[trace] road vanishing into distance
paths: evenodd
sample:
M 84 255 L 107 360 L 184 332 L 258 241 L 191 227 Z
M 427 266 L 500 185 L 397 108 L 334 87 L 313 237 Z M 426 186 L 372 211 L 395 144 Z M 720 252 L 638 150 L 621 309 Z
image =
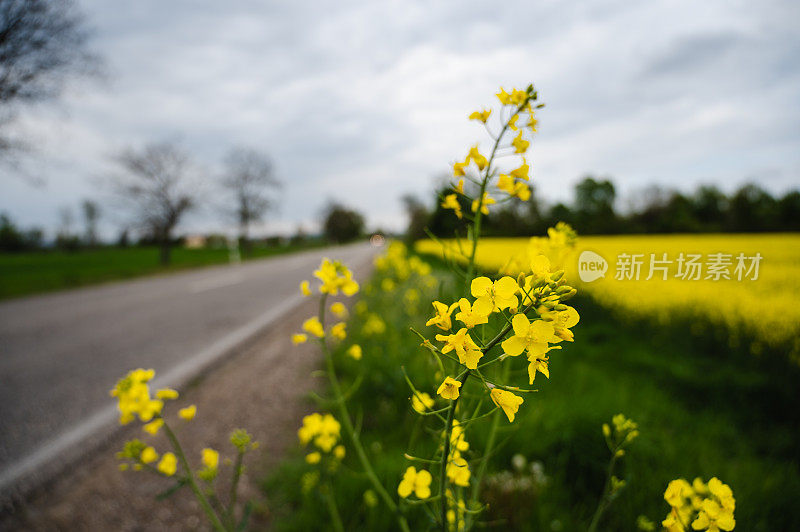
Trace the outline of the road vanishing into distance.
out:
M 139 367 L 156 369 L 156 385 L 181 384 L 195 375 L 199 368 L 231 350 L 300 303 L 299 282 L 311 278 L 322 257 L 340 260 L 352 268 L 364 267 L 377 251 L 366 242 L 347 246 L 307 251 L 283 256 L 56 293 L 0 302 L 0 495 L 25 477 L 36 476 L 39 470 L 93 433 L 116 422 L 116 413 L 108 390 L 129 370 Z

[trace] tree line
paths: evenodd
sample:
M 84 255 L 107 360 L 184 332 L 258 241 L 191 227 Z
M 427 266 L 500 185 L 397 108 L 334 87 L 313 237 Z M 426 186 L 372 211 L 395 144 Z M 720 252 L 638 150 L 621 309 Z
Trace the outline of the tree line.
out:
M 652 186 L 630 198 L 625 209 L 620 209 L 616 188 L 611 179 L 590 176 L 584 178 L 574 186 L 572 202 L 546 203 L 533 192 L 529 202 L 522 202 L 517 199 L 506 202 L 491 212 L 484 222 L 485 234 L 496 236 L 524 236 L 544 234 L 547 228 L 559 221 L 570 223 L 580 234 L 693 233 L 728 232 L 743 233 L 800 231 L 800 192 L 796 189 L 776 197 L 755 183 L 747 183 L 728 195 L 713 185 L 701 185 L 689 193 Z M 441 207 L 441 198 L 449 192 L 446 186 L 435 191 L 437 203 L 431 208 L 414 196 L 407 196 L 403 199 L 409 219 L 407 236 L 412 240 L 426 237 L 425 227 L 436 236 L 451 235 L 454 230 L 463 232 L 466 226 L 465 222 L 453 216 L 453 211 Z M 462 211 L 469 212 L 470 204 L 462 197 Z

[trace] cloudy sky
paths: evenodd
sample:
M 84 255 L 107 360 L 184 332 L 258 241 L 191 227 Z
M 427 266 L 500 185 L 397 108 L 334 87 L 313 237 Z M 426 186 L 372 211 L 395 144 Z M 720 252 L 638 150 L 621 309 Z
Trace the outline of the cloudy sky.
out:
M 404 223 L 399 196 L 410 191 L 428 198 L 437 178 L 476 141 L 488 142 L 481 128 L 465 119 L 470 110 L 494 104 L 497 87 L 524 86 L 533 81 L 545 103 L 531 159 L 537 192 L 548 201 L 569 200 L 572 186 L 585 173 L 613 176 L 623 197 L 654 183 L 689 190 L 701 183 L 715 183 L 727 191 L 746 181 L 755 181 L 777 194 L 800 184 L 800 5 L 793 0 L 749 2 L 724 1 L 484 2 L 392 2 L 136 1 L 80 0 L 80 4 L 96 34 L 91 47 L 106 59 L 107 81 L 72 85 L 60 103 L 27 110 L 18 123 L 19 131 L 39 147 L 25 169 L 45 182 L 37 186 L 5 168 L 0 169 L 0 207 L 23 225 L 57 226 L 59 208 L 90 198 L 103 199 L 102 177 L 115 169 L 109 157 L 124 148 L 162 140 L 178 141 L 213 178 L 230 147 L 244 144 L 268 152 L 284 185 L 279 208 L 264 230 L 292 230 L 301 223 L 309 228 L 328 199 L 340 200 L 366 213 L 370 225 L 399 229 Z M 225 223 L 219 212 L 219 196 L 209 184 L 206 208 L 183 224 L 185 230 L 221 228 Z M 125 219 L 122 214 L 107 213 L 106 234 Z

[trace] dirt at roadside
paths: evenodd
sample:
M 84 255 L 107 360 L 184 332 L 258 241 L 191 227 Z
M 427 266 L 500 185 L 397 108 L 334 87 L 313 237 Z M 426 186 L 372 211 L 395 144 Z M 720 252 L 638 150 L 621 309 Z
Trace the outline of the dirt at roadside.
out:
M 319 365 L 319 353 L 311 343 L 293 347 L 289 335 L 300 330 L 302 321 L 317 311 L 315 299 L 306 301 L 190 386 L 182 390 L 180 399 L 169 403 L 168 419 L 186 446 L 188 456 L 199 466 L 201 448 L 208 447 L 220 450 L 222 457 L 235 455 L 228 439 L 233 428 L 246 428 L 261 445 L 246 458 L 247 471 L 242 480 L 239 500 L 253 500 L 263 509 L 256 518 L 259 528 L 268 525 L 270 505 L 256 484 L 296 441 L 296 432 L 302 417 L 315 407 L 306 394 L 322 385 L 322 381 L 310 375 Z M 183 489 L 166 501 L 154 501 L 155 495 L 171 485 L 167 480 L 145 472 L 119 471 L 115 454 L 127 439 L 137 437 L 152 444 L 161 453 L 169 448 L 163 434 L 153 437 L 146 435 L 137 422 L 119 433 L 99 452 L 81 462 L 10 513 L 0 516 L 0 530 L 126 531 L 156 531 L 208 529 L 205 517 L 188 489 Z M 177 409 L 190 404 L 197 404 L 198 416 L 191 422 L 176 420 Z M 230 468 L 221 464 L 220 478 L 230 477 Z

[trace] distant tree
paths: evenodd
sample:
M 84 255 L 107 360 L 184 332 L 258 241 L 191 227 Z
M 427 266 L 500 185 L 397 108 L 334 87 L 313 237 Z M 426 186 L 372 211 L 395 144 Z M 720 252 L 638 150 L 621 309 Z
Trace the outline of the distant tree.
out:
M 24 241 L 23 236 L 11 219 L 6 213 L 0 213 L 0 250 L 6 252 L 12 252 L 24 250 Z
M 411 194 L 405 194 L 402 198 L 406 213 L 408 217 L 408 224 L 405 235 L 407 243 L 410 244 L 420 239 L 426 238 L 425 230 L 428 224 L 430 214 L 424 203 L 415 196 Z
M 83 215 L 85 231 L 84 238 L 86 245 L 90 246 L 94 246 L 98 244 L 97 231 L 97 226 L 101 213 L 100 207 L 96 202 L 87 199 L 83 201 L 81 205 Z
M 71 251 L 76 250 L 80 245 L 80 240 L 73 230 L 73 226 L 75 219 L 72 207 L 66 206 L 59 209 L 59 226 L 57 230 L 56 239 L 55 243 L 58 248 Z
M 355 211 L 336 203 L 331 203 L 325 210 L 323 225 L 324 234 L 329 241 L 340 243 L 347 242 L 355 239 L 363 234 L 365 225 L 364 220 L 362 215 Z
M 736 232 L 752 232 L 773 230 L 777 229 L 777 203 L 767 192 L 757 185 L 753 184 L 746 184 L 736 191 L 729 201 L 728 222 L 728 230 Z
M 699 223 L 704 227 L 706 231 L 720 231 L 724 225 L 725 219 L 725 212 L 728 207 L 726 196 L 717 187 L 705 185 L 698 188 L 693 197 L 694 209 L 694 214 Z
M 582 233 L 603 233 L 610 232 L 616 225 L 616 215 L 614 209 L 614 204 L 616 196 L 616 191 L 612 182 L 608 179 L 602 180 L 587 176 L 575 186 L 575 214 L 578 231 Z
M 133 211 L 137 225 L 147 231 L 160 247 L 160 261 L 162 265 L 169 265 L 174 230 L 184 215 L 196 206 L 198 194 L 196 176 L 188 154 L 172 143 L 164 142 L 150 144 L 139 150 L 130 149 L 123 152 L 114 159 L 124 172 L 111 178 L 111 189 L 118 199 Z
M 778 201 L 778 229 L 782 231 L 800 231 L 800 191 L 795 190 L 787 193 Z
M 266 156 L 255 150 L 247 148 L 235 148 L 229 154 L 225 162 L 226 167 L 222 180 L 222 184 L 233 197 L 235 206 L 232 211 L 239 226 L 239 238 L 245 253 L 250 253 L 249 229 L 251 224 L 262 220 L 269 209 L 274 206 L 267 194 L 268 189 L 276 189 L 280 187 L 279 181 L 274 177 L 272 164 Z
M 58 97 L 68 77 L 95 72 L 95 67 L 99 64 L 97 58 L 87 51 L 88 32 L 74 1 L 69 0 L 0 0 L 0 125 L 10 123 L 17 104 L 32 103 Z M 0 134 L 0 157 L 19 145 L 4 134 Z

